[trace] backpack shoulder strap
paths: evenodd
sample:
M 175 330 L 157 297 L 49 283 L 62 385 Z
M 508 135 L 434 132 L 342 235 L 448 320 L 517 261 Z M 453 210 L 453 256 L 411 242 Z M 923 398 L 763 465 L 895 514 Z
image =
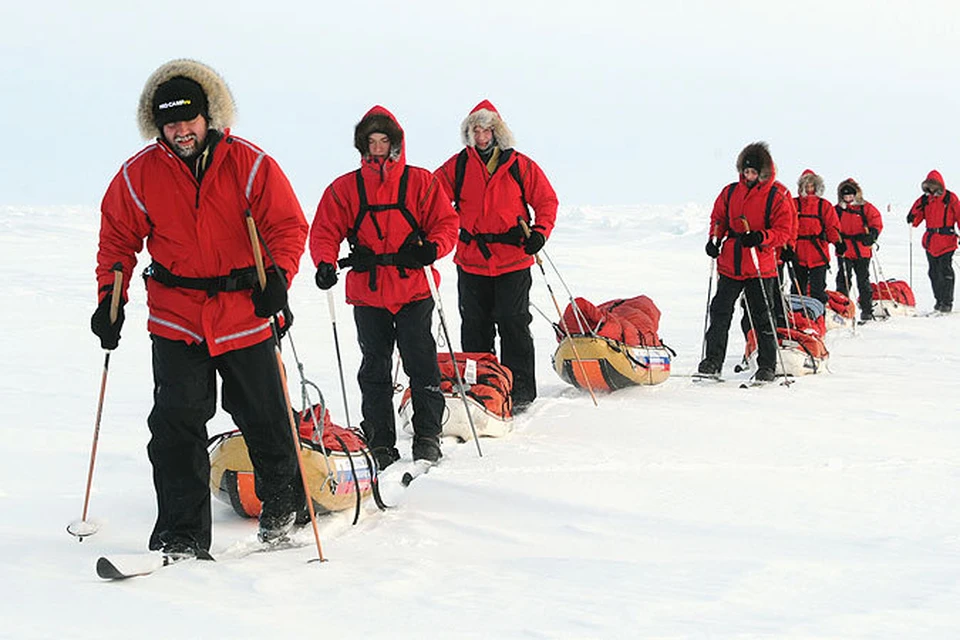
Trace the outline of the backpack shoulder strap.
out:
M 460 200 L 464 179 L 466 164 L 468 157 L 467 147 L 466 147 L 458 154 L 455 167 L 454 194 L 454 209 L 459 212 L 460 208 Z
M 766 203 L 765 210 L 765 228 L 768 229 L 770 228 L 772 208 L 774 199 L 778 192 L 778 187 L 775 185 L 773 185 L 770 190 Z
M 511 164 L 508 171 L 519 186 L 522 201 L 525 209 L 528 213 L 529 217 L 529 207 L 525 192 L 525 188 L 523 184 L 519 166 L 519 157 L 517 157 L 516 161 Z

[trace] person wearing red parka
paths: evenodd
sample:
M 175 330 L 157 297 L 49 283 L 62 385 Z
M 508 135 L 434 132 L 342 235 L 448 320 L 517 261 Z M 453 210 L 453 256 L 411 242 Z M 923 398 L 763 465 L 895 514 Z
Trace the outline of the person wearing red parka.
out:
M 709 256 L 717 260 L 718 279 L 716 292 L 709 309 L 710 322 L 705 338 L 705 356 L 698 366 L 699 373 L 708 376 L 719 376 L 725 359 L 730 325 L 736 300 L 743 291 L 758 340 L 758 369 L 754 378 L 760 382 L 774 380 L 777 351 L 773 322 L 773 305 L 777 295 L 777 253 L 792 237 L 794 208 L 788 190 L 776 180 L 776 169 L 767 144 L 762 142 L 748 144 L 740 153 L 736 162 L 739 180 L 723 188 L 715 201 L 710 224 L 710 237 L 705 249 Z
M 955 277 L 952 260 L 959 243 L 955 227 L 960 224 L 960 204 L 956 194 L 945 189 L 945 183 L 939 171 L 932 170 L 921 185 L 923 194 L 913 205 L 907 217 L 907 222 L 915 227 L 925 222 L 927 227 L 922 240 L 922 246 L 926 251 L 928 262 L 928 273 L 935 298 L 935 313 L 952 313 Z
M 316 268 L 316 285 L 325 291 L 337 283 L 337 266 L 351 268 L 346 277 L 346 299 L 353 307 L 362 361 L 358 375 L 362 398 L 363 431 L 380 470 L 398 460 L 391 374 L 394 345 L 398 348 L 405 372 L 409 376 L 413 410 L 413 460 L 434 463 L 441 457 L 440 443 L 441 423 L 445 402 L 440 390 L 440 374 L 432 328 L 433 302 L 427 276 L 439 287 L 440 277 L 432 263 L 452 251 L 457 235 L 457 217 L 437 180 L 429 170 L 406 164 L 404 132 L 395 117 L 381 105 L 372 107 L 354 128 L 354 144 L 361 157 L 360 168 L 338 177 L 324 191 L 310 229 L 310 252 Z M 340 244 L 347 238 L 351 254 L 338 262 Z
M 837 188 L 838 202 L 835 208 L 840 225 L 840 234 L 845 246 L 843 251 L 838 255 L 839 269 L 836 285 L 837 290 L 845 295 L 849 295 L 851 280 L 856 276 L 862 322 L 874 319 L 869 270 L 872 248 L 883 228 L 882 217 L 879 210 L 872 204 L 864 200 L 861 187 L 852 177 L 840 182 Z
M 459 214 L 459 239 L 454 260 L 458 267 L 458 284 L 462 350 L 468 352 L 495 352 L 495 337 L 499 332 L 502 363 L 512 371 L 514 378 L 512 394 L 514 413 L 523 412 L 536 398 L 535 353 L 530 329 L 529 292 L 532 281 L 530 270 L 536 253 L 541 250 L 554 228 L 558 204 L 556 193 L 541 168 L 529 157 L 515 150 L 513 134 L 491 102 L 484 100 L 475 106 L 461 124 L 461 137 L 465 148 L 452 156 L 435 172 L 448 197 Z
M 839 222 L 834 205 L 823 197 L 824 189 L 823 178 L 810 169 L 806 169 L 798 180 L 798 196 L 794 201 L 798 214 L 798 228 L 795 254 L 796 276 L 797 281 L 794 288 L 799 287 L 798 293 L 812 297 L 826 304 L 828 299 L 826 292 L 826 273 L 830 264 L 830 244 L 834 244 L 838 254 L 842 254 L 845 246 L 840 237 Z
M 211 544 L 211 518 L 206 423 L 216 413 L 216 375 L 222 378 L 223 405 L 243 433 L 255 471 L 257 496 L 263 502 L 259 536 L 267 543 L 284 537 L 304 499 L 283 387 L 277 366 L 270 319 L 287 306 L 287 287 L 297 272 L 309 228 L 293 190 L 276 161 L 253 144 L 231 133 L 235 102 L 224 80 L 211 68 L 195 60 L 179 59 L 163 64 L 148 78 L 140 97 L 137 119 L 142 136 L 153 142 L 123 164 L 103 198 L 96 272 L 100 302 L 90 326 L 108 351 L 117 347 L 123 322 L 122 306 L 116 322 L 110 322 L 110 297 L 116 264 L 123 270 L 123 301 L 144 240 L 153 261 L 144 273 L 153 358 L 154 404 L 147 421 L 152 436 L 147 446 L 157 495 L 158 515 L 148 546 L 174 559 L 203 555 Z M 268 264 L 266 286 L 260 289 L 247 223 L 247 214 L 255 221 Z

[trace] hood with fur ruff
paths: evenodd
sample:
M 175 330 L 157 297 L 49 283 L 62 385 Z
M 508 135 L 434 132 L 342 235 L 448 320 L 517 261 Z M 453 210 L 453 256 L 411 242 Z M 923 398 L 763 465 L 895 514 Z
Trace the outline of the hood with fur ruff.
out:
M 761 141 L 749 144 L 741 151 L 737 158 L 736 165 L 736 169 L 741 175 L 745 167 L 745 162 L 748 158 L 760 165 L 758 169 L 760 183 L 774 179 L 776 175 L 776 169 L 771 155 L 767 143 Z
M 153 97 L 158 87 L 165 82 L 177 76 L 182 76 L 197 82 L 202 88 L 207 98 L 209 119 L 208 128 L 222 132 L 233 125 L 236 110 L 233 96 L 224 79 L 212 68 L 198 61 L 190 59 L 175 59 L 164 64 L 154 71 L 147 80 L 141 93 L 137 113 L 137 120 L 140 133 L 144 140 L 151 140 L 161 136 L 161 132 L 155 124 L 153 114 Z
M 798 181 L 798 196 L 801 197 L 808 195 L 806 189 L 808 184 L 813 183 L 815 187 L 814 194 L 821 198 L 825 190 L 825 187 L 823 178 L 810 169 L 806 169 L 801 175 Z
M 853 187 L 856 191 L 854 200 L 854 204 L 860 205 L 864 204 L 863 192 L 859 184 L 852 178 L 847 178 L 839 183 L 837 187 L 837 201 L 842 203 L 843 199 L 841 193 L 842 188 L 848 185 Z
M 475 106 L 461 124 L 461 136 L 463 144 L 468 147 L 472 147 L 476 145 L 473 133 L 473 127 L 479 126 L 493 131 L 494 141 L 501 150 L 506 150 L 514 147 L 515 141 L 512 133 L 492 103 L 488 100 L 484 100 Z

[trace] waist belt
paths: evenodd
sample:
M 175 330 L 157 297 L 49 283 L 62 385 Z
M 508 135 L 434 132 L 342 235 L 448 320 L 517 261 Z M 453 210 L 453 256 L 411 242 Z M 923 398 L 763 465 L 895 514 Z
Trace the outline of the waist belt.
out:
M 472 241 L 476 242 L 479 249 L 484 258 L 489 260 L 492 254 L 487 244 L 494 243 L 507 244 L 515 246 L 521 246 L 522 242 L 516 231 L 500 233 L 488 233 L 472 234 L 465 229 L 461 228 L 459 235 L 460 241 L 468 244 Z
M 211 297 L 220 292 L 229 292 L 254 289 L 258 282 L 258 277 L 256 268 L 252 266 L 232 270 L 228 275 L 203 278 L 185 277 L 174 274 L 158 262 L 154 261 L 145 268 L 142 275 L 145 280 L 151 278 L 165 286 L 204 291 Z
M 813 246 L 824 261 L 829 264 L 830 260 L 824 249 L 819 241 L 826 241 L 825 233 L 814 235 L 798 235 L 796 239 L 810 241 Z
M 369 272 L 369 287 L 371 291 L 377 291 L 377 266 L 397 266 L 400 278 L 409 278 L 406 267 L 398 265 L 396 261 L 399 254 L 395 253 L 376 254 L 371 250 L 358 245 L 347 257 L 338 261 L 338 267 L 343 268 L 348 267 L 360 273 Z
M 944 235 L 956 235 L 953 226 L 948 227 L 929 228 L 925 231 L 933 234 Z

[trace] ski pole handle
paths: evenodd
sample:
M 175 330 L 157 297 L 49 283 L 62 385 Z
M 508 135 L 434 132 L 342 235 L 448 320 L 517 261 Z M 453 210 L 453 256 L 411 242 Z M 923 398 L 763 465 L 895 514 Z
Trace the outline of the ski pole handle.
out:
M 529 239 L 531 231 L 527 222 L 522 217 L 518 216 L 517 220 L 526 238 Z M 538 265 L 542 266 L 542 260 L 538 252 L 533 255 Z
M 266 283 L 266 277 L 262 254 L 260 246 L 255 222 L 249 209 L 245 210 L 245 217 L 256 267 L 259 282 L 261 290 L 265 289 Z
M 122 285 L 123 275 L 121 262 L 118 262 L 113 265 L 114 277 L 113 287 L 111 295 L 111 301 L 109 317 L 111 325 L 116 323 L 118 317 L 121 298 Z

